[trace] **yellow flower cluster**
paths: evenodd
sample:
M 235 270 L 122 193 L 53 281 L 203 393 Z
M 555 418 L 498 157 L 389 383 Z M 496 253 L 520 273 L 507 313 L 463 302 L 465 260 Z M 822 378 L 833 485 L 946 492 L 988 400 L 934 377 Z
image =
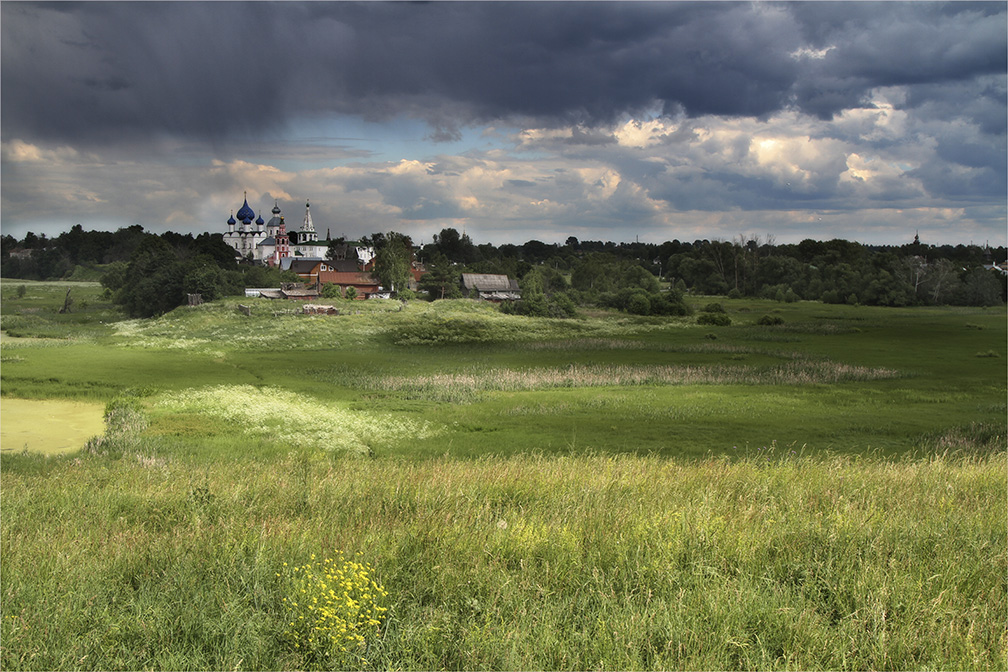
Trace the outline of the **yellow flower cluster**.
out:
M 345 559 L 340 551 L 335 559 L 327 558 L 317 562 L 313 553 L 310 563 L 288 569 L 285 562 L 284 572 L 288 585 L 288 595 L 284 600 L 287 629 L 284 636 L 310 662 L 323 662 L 347 653 L 359 652 L 365 648 L 368 639 L 378 634 L 386 608 L 380 603 L 388 594 L 373 578 L 374 569 L 368 564 Z

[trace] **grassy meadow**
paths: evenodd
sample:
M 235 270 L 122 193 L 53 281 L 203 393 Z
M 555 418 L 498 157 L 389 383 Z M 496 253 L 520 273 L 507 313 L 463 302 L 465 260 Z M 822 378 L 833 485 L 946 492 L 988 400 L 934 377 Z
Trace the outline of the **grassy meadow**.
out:
M 890 308 L 690 297 L 698 310 L 718 300 L 732 320 L 731 326 L 699 326 L 694 318 L 648 318 L 592 310 L 570 321 L 510 316 L 477 302 L 337 302 L 339 316 L 303 316 L 297 304 L 231 298 L 148 320 L 123 320 L 94 283 L 5 282 L 0 284 L 0 411 L 3 423 L 31 424 L 23 405 L 31 401 L 92 407 L 105 429 L 73 451 L 49 455 L 4 436 L 0 460 L 0 665 L 5 669 L 274 669 L 287 668 L 520 669 L 1003 669 L 1008 666 L 1008 514 L 1006 510 L 1006 309 Z M 71 314 L 58 314 L 68 287 L 74 300 Z M 765 314 L 783 319 L 779 325 L 758 325 Z

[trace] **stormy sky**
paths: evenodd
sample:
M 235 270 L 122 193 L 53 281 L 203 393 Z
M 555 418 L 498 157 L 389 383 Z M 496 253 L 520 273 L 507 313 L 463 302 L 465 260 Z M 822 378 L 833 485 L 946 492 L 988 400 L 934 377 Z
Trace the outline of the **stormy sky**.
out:
M 396 230 L 424 243 L 446 226 L 464 230 L 477 242 L 599 240 L 660 242 L 758 235 L 784 242 L 839 237 L 871 243 L 909 243 L 916 231 L 928 243 L 1006 243 L 1007 3 L 455 2 L 438 3 L 98 2 L 53 4 L 5 1 L 0 6 L 0 221 L 3 234 L 59 233 L 75 224 L 108 230 L 139 223 L 151 232 L 222 232 L 247 191 L 249 204 L 267 220 L 275 200 L 296 228 L 309 198 L 317 231 L 337 237 Z

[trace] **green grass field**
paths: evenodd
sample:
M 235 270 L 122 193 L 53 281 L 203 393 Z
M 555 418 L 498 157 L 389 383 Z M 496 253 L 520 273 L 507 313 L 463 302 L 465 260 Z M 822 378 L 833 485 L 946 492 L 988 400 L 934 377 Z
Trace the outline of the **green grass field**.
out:
M 302 316 L 295 305 L 234 298 L 148 320 L 122 320 L 94 283 L 3 282 L 0 286 L 0 409 L 6 426 L 21 399 L 105 405 L 105 433 L 74 452 L 51 457 L 4 443 L 0 461 L 0 650 L 3 669 L 247 668 L 562 669 L 922 668 L 1003 669 L 1008 665 L 1008 524 L 1006 520 L 1006 309 L 894 309 L 695 297 L 697 308 L 719 299 L 733 322 L 727 327 L 697 325 L 694 318 L 642 318 L 597 310 L 568 321 L 509 316 L 475 302 L 339 302 L 340 316 Z M 339 555 L 365 562 L 387 595 L 321 598 L 326 611 L 300 599 L 290 570 Z M 377 626 L 354 625 L 367 598 L 382 602 Z M 75 303 L 69 316 L 56 313 L 69 286 Z M 758 325 L 764 314 L 783 318 L 779 326 Z M 300 631 L 301 615 L 318 625 Z

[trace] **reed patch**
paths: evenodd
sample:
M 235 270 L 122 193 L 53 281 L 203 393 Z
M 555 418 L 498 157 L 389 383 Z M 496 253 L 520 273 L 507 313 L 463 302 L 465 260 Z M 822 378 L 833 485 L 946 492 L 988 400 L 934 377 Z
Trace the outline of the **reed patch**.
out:
M 510 369 L 492 369 L 421 376 L 384 376 L 364 381 L 374 389 L 400 391 L 410 398 L 463 402 L 478 400 L 480 393 L 495 391 L 527 391 L 565 388 L 688 385 L 811 385 L 894 379 L 902 375 L 896 370 L 878 367 L 866 367 L 834 362 L 805 360 L 768 367 L 713 366 L 611 365 L 573 365 L 562 368 Z

